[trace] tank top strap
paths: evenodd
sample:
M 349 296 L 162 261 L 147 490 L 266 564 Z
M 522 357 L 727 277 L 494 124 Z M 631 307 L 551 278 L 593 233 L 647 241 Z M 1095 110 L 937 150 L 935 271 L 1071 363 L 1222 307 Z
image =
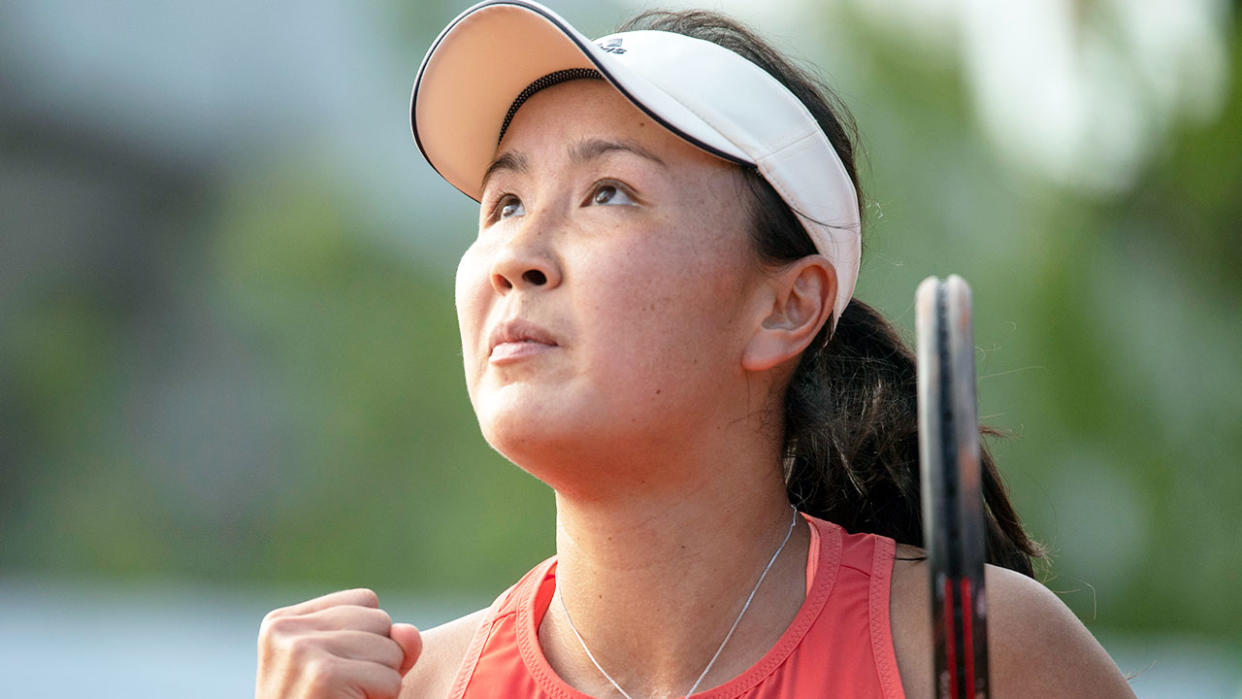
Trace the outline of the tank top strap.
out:
M 811 683 L 838 688 L 833 695 L 874 696 L 895 699 L 904 697 L 893 643 L 890 608 L 891 584 L 896 545 L 894 539 L 870 533 L 848 533 L 837 524 L 810 517 L 814 526 L 822 531 L 836 529 L 840 542 L 837 591 L 834 604 L 830 605 L 818 621 L 818 632 L 807 647 L 799 650 L 834 648 L 833 654 L 840 658 L 855 657 L 850 672 L 841 672 L 841 668 Z M 851 638 L 868 641 L 865 652 L 856 646 L 851 648 Z M 807 672 L 808 678 L 818 673 L 818 668 Z
M 867 535 L 873 544 L 872 559 L 869 569 L 871 573 L 869 595 L 871 638 L 877 675 L 886 698 L 904 698 L 905 694 L 901 682 L 892 635 L 890 605 L 892 573 L 894 568 L 896 543 L 893 539 L 876 535 Z
M 497 597 L 476 630 L 459 666 L 449 693 L 450 699 L 460 699 L 465 695 L 466 689 L 475 673 L 482 651 L 487 644 L 497 623 L 503 619 L 515 616 L 522 601 L 530 596 L 548 574 L 555 562 L 555 556 L 546 560 L 528 572 L 517 582 Z
M 844 530 L 836 524 L 802 513 L 803 518 L 809 526 L 811 535 L 806 559 L 806 592 L 802 607 L 776 643 L 756 664 L 724 684 L 694 695 L 694 699 L 731 699 L 744 696 L 787 698 L 781 691 L 774 695 L 764 692 L 761 687 L 797 656 L 805 641 L 816 627 L 836 588 L 843 555 Z

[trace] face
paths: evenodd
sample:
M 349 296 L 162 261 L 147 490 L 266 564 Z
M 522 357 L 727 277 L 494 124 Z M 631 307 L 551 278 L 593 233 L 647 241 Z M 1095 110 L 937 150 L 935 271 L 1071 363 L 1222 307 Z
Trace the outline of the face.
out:
M 541 478 L 559 463 L 642 460 L 642 452 L 663 453 L 711 432 L 745 395 L 746 377 L 740 363 L 742 350 L 763 315 L 762 272 L 749 242 L 746 191 L 737 168 L 684 142 L 644 116 L 604 81 L 577 80 L 540 91 L 521 107 L 507 131 L 484 185 L 477 238 L 459 262 L 456 295 L 468 390 L 485 437 L 500 452 Z

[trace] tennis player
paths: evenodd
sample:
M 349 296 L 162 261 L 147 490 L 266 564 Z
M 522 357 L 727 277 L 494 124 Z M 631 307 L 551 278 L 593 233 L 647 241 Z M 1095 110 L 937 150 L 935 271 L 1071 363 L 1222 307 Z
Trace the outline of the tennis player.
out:
M 558 555 L 539 564 L 487 608 L 425 632 L 390 620 L 370 590 L 343 591 L 271 612 L 259 636 L 257 697 L 764 697 L 934 697 L 928 582 L 921 544 L 914 359 L 887 321 L 852 295 L 860 263 L 860 210 L 851 121 L 829 91 L 747 29 L 713 12 L 647 12 L 612 35 L 592 42 L 551 11 L 527 0 L 477 4 L 453 21 L 430 48 L 413 88 L 414 138 L 425 157 L 446 180 L 481 204 L 477 237 L 460 261 L 455 286 L 467 387 L 484 436 L 497 451 L 556 490 Z M 1130 697 L 1133 693 L 1108 655 L 1065 605 L 1030 576 L 1039 549 L 1024 532 L 989 456 L 984 454 L 992 697 Z

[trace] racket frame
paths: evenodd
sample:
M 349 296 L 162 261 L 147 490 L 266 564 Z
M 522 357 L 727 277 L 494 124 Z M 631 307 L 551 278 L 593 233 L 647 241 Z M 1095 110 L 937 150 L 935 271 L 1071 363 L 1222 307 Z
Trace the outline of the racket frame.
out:
M 989 695 L 986 632 L 987 605 L 984 578 L 986 535 L 981 481 L 971 297 L 969 285 L 953 274 L 943 281 L 931 276 L 921 283 L 916 293 L 916 306 L 919 436 L 924 542 L 928 559 L 934 644 L 935 696 L 944 699 L 978 699 Z

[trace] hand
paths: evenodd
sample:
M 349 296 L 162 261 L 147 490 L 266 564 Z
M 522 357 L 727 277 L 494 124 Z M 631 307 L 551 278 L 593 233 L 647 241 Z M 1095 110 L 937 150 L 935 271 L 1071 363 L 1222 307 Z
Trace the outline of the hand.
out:
M 422 647 L 420 634 L 413 625 L 393 624 L 388 614 L 378 608 L 378 598 L 372 590 L 356 589 L 337 592 L 268 613 L 261 624 L 258 642 L 258 669 L 256 683 L 256 699 L 395 699 L 400 694 L 403 676 L 416 662 Z

